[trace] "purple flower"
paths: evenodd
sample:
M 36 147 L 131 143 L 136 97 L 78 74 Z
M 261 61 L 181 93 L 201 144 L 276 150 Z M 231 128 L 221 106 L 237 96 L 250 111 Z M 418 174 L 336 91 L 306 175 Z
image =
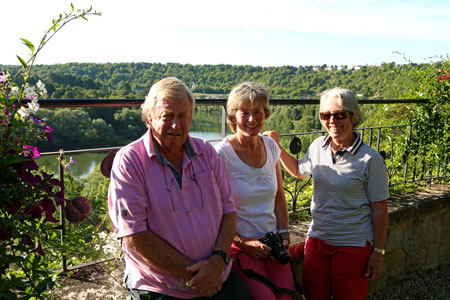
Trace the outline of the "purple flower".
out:
M 46 122 L 38 118 L 33 115 L 29 114 L 31 115 L 29 117 L 36 123 L 44 123 Z
M 56 193 L 55 192 L 54 196 L 56 203 L 56 204 L 61 205 L 64 203 L 64 191 L 60 191 Z
M 30 160 L 28 161 L 27 161 L 23 163 L 24 167 L 25 167 L 29 170 L 38 170 L 38 166 L 34 160 Z
M 16 200 L 12 202 L 13 203 L 8 204 L 8 208 L 10 213 L 13 214 L 14 214 L 19 210 L 22 205 L 21 201 L 20 200 Z
M 24 144 L 23 149 L 25 149 L 24 153 L 26 157 L 30 156 L 30 154 L 32 158 L 38 158 L 40 156 L 40 152 L 39 152 L 37 147 L 35 146 L 25 145 Z
M 37 186 L 37 182 L 35 176 L 23 167 L 23 165 L 22 164 L 20 168 L 17 168 L 16 167 L 18 176 L 23 180 L 27 182 L 33 186 Z
M 58 223 L 59 221 L 53 217 L 52 213 L 49 213 L 47 210 L 45 213 L 46 214 L 46 218 L 45 221 L 52 223 Z
M 10 228 L 2 228 L 4 229 L 0 229 L 0 241 L 4 241 L 9 240 L 12 236 L 12 229 Z
M 59 186 L 63 191 L 64 189 L 64 185 L 60 180 L 53 178 L 49 180 L 50 183 L 55 186 Z
M 51 127 L 47 126 L 43 126 L 42 129 L 44 137 L 45 135 L 49 141 L 52 140 L 53 135 L 53 131 Z
M 44 178 L 48 178 L 52 176 L 47 173 L 42 171 L 41 172 L 41 173 Z
M 42 207 L 46 213 L 53 214 L 56 210 L 55 206 L 54 205 L 52 200 L 48 197 L 44 197 L 43 201 L 42 202 Z
M 74 157 L 70 157 L 70 160 L 69 160 L 71 164 L 77 164 L 77 162 L 72 158 Z
M 42 215 L 43 211 L 43 209 L 38 205 L 33 205 L 35 206 L 28 207 L 27 211 L 26 209 L 26 214 L 30 214 L 36 219 L 40 219 Z
M 22 240 L 24 244 L 30 246 L 34 246 L 35 244 L 32 240 L 31 236 L 27 235 L 26 234 Z
M 40 241 L 38 242 L 38 246 L 35 250 L 35 252 L 42 256 L 46 256 L 45 255 L 42 248 Z

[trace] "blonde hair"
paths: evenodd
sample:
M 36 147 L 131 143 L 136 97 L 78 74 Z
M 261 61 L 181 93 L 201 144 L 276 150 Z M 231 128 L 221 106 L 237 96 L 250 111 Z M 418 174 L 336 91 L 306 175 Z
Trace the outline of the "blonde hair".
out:
M 245 82 L 233 88 L 228 97 L 227 104 L 227 122 L 229 127 L 233 133 L 236 133 L 236 124 L 232 121 L 234 121 L 237 110 L 246 103 L 249 102 L 251 107 L 262 105 L 264 110 L 266 120 L 271 114 L 269 107 L 269 93 L 261 83 L 253 82 Z
M 193 117 L 195 104 L 195 97 L 189 88 L 179 79 L 175 77 L 168 77 L 159 81 L 152 86 L 144 102 L 141 106 L 142 112 L 142 119 L 146 124 L 149 128 L 149 122 L 148 117 L 153 111 L 155 105 L 157 101 L 164 98 L 168 98 L 176 100 L 181 100 L 186 94 L 190 100 L 191 112 L 191 117 Z
M 350 112 L 351 116 L 352 123 L 354 129 L 362 120 L 362 114 L 359 107 L 358 102 L 355 95 L 351 90 L 343 88 L 337 87 L 332 89 L 328 89 L 321 93 L 320 104 L 319 110 L 322 111 L 323 106 L 328 99 L 337 99 L 338 103 L 347 111 Z

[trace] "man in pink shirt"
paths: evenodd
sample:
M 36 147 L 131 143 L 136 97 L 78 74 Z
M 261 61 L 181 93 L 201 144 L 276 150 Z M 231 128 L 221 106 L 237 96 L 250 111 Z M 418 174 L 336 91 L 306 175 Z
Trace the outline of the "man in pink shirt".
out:
M 197 138 L 189 137 L 188 133 L 194 111 L 195 99 L 192 93 L 183 82 L 176 78 L 170 77 L 162 80 L 153 85 L 142 107 L 143 120 L 149 129 L 140 139 L 124 147 L 116 154 L 111 173 L 111 181 L 109 189 L 109 213 L 114 231 L 122 241 L 126 262 L 125 283 L 130 292 L 131 299 L 168 299 L 251 299 L 248 292 L 237 274 L 232 271 L 228 253 L 235 232 L 236 214 L 229 183 L 220 160 L 212 146 L 206 141 Z

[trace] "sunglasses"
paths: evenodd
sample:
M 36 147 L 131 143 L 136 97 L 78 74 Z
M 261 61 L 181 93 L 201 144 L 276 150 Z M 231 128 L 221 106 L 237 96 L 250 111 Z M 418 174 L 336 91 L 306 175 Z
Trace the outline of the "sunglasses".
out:
M 326 121 L 330 120 L 332 116 L 337 120 L 343 120 L 347 118 L 349 112 L 347 111 L 342 111 L 344 112 L 328 113 L 320 113 L 320 119 L 322 120 L 326 120 Z

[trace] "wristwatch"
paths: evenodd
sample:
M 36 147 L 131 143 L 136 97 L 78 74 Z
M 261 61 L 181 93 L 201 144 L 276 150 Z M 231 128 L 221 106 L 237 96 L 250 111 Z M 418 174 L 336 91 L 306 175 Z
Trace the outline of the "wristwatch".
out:
M 372 250 L 382 255 L 386 254 L 385 253 L 385 249 L 379 248 L 375 248 Z
M 225 251 L 221 250 L 214 250 L 212 253 L 212 255 L 217 255 L 221 256 L 224 260 L 225 264 L 228 265 L 230 261 L 230 257 Z

